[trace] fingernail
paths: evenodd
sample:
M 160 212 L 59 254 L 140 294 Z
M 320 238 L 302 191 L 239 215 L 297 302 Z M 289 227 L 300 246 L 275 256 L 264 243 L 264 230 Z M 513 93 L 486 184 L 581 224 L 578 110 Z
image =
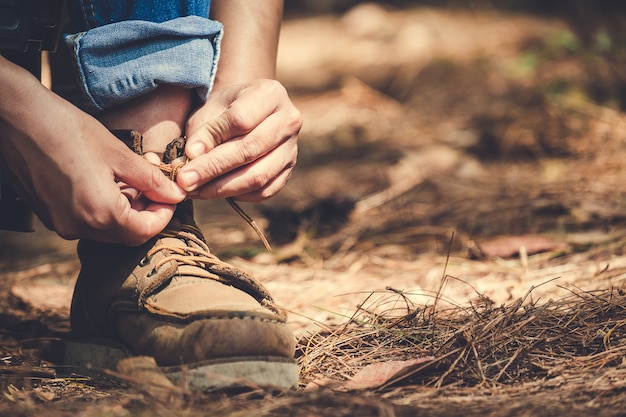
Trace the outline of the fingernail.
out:
M 189 158 L 195 158 L 203 154 L 205 150 L 204 144 L 200 142 L 197 142 L 190 144 L 187 149 L 187 154 Z
M 191 189 L 195 188 L 199 179 L 199 174 L 195 171 L 181 171 L 178 175 L 180 185 L 187 191 L 191 191 Z

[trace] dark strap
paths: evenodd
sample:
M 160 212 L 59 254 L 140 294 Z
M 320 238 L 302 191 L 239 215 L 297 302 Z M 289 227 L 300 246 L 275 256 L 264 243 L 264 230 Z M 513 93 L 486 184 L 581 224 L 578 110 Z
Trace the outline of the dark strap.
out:
M 8 50 L 24 52 L 29 51 L 55 51 L 58 45 L 67 14 L 66 0 L 0 0 L 0 50 Z

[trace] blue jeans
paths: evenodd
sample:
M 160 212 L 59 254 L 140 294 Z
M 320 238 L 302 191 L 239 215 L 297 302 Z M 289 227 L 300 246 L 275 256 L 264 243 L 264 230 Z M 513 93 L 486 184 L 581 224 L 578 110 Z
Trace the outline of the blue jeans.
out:
M 209 19 L 210 0 L 71 0 L 69 34 L 65 35 L 65 42 L 70 48 L 78 74 L 83 109 L 94 113 L 127 101 L 149 92 L 163 84 L 174 85 L 195 90 L 202 101 L 206 100 L 214 81 L 223 27 L 220 23 Z

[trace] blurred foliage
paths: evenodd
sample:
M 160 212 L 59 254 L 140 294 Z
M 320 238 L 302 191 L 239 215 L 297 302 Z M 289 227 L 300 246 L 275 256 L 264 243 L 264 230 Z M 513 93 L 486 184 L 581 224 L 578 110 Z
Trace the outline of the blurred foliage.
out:
M 542 51 L 530 50 L 520 58 L 520 70 L 531 73 L 547 53 L 575 53 L 585 62 L 589 79 L 587 89 L 590 97 L 600 103 L 617 103 L 622 110 L 626 109 L 626 0 L 573 0 L 567 1 L 557 0 L 388 0 L 375 2 L 393 9 L 421 6 L 469 10 L 473 12 L 492 11 L 520 12 L 560 19 L 567 23 L 572 32 L 564 31 L 548 41 Z M 330 13 L 341 13 L 364 1 L 354 0 L 286 0 L 285 7 L 287 16 L 297 16 Z

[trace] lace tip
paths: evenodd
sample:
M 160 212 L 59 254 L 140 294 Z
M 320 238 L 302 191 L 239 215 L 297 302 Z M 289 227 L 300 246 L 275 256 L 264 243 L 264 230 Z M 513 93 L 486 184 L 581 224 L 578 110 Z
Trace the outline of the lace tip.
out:
M 267 252 L 271 252 L 272 250 L 272 248 L 269 242 L 266 238 L 262 232 L 260 234 L 258 233 L 261 240 Z
M 234 199 L 229 197 L 230 198 L 226 198 L 227 201 L 236 212 L 251 226 L 256 233 L 268 252 L 273 251 L 269 242 L 262 231 L 258 226 L 254 220 L 238 205 Z

